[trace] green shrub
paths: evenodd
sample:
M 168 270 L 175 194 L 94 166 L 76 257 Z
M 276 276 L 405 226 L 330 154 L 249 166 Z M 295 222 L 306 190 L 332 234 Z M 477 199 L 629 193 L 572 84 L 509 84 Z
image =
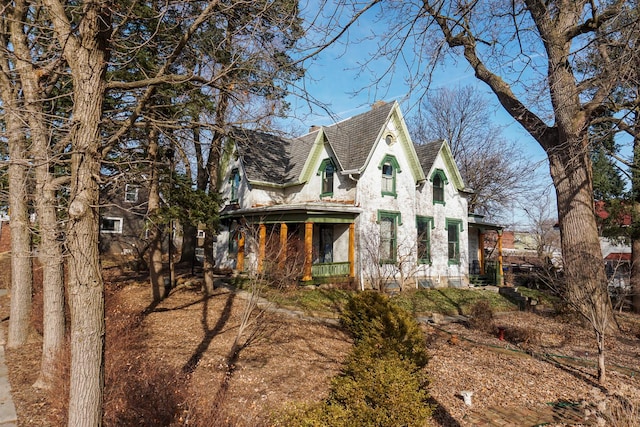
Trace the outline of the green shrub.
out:
M 412 315 L 394 304 L 387 296 L 371 291 L 367 291 L 352 296 L 349 300 L 341 317 L 342 324 L 352 336 L 359 352 L 368 354 L 372 357 L 382 357 L 389 353 L 412 362 L 418 368 L 424 367 L 428 361 L 424 333 Z
M 321 404 L 296 407 L 276 421 L 277 426 L 338 427 L 365 426 L 369 427 L 406 426 L 426 426 L 433 409 L 427 402 L 428 394 L 425 388 L 426 382 L 422 375 L 417 374 L 415 365 L 408 361 L 392 356 L 381 358 L 352 357 L 345 368 L 344 372 L 333 380 L 330 395 L 327 401 Z

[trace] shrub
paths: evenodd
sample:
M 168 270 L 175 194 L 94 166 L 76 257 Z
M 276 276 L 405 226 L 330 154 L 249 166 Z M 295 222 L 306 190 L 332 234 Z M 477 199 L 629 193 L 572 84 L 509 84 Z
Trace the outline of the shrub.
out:
M 479 300 L 471 306 L 469 314 L 470 317 L 469 324 L 471 328 L 487 332 L 492 332 L 494 329 L 494 313 L 490 303 L 486 300 Z
M 392 352 L 398 357 L 411 361 L 417 368 L 421 368 L 427 364 L 428 360 L 424 334 L 411 314 L 392 303 L 388 297 L 376 292 L 368 291 L 353 295 L 349 300 L 341 317 L 342 324 L 353 337 L 358 350 L 363 353 L 369 353 L 372 357 L 379 356 Z
M 381 358 L 373 358 L 367 355 L 352 357 L 345 368 L 344 372 L 333 380 L 330 395 L 327 401 L 320 404 L 295 407 L 275 422 L 277 426 L 334 427 L 359 426 L 377 427 L 396 426 L 425 426 L 433 410 L 427 402 L 428 394 L 425 388 L 426 382 L 422 376 L 416 374 L 416 367 L 410 362 L 391 355 Z

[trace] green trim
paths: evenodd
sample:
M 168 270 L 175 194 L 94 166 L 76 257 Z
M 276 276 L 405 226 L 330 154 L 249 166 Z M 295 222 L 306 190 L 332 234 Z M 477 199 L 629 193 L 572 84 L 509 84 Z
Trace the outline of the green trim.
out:
M 309 213 L 299 212 L 297 213 L 282 213 L 267 215 L 264 214 L 248 215 L 243 216 L 248 222 L 253 223 L 275 224 L 282 223 L 304 223 L 309 222 L 321 224 L 323 223 L 332 224 L 348 224 L 355 223 L 354 214 L 346 213 L 330 213 L 326 212 L 320 213 Z M 235 217 L 231 215 L 226 218 Z M 225 219 L 225 216 L 220 217 Z
M 435 228 L 434 219 L 433 217 L 423 216 L 416 216 L 416 224 L 417 238 L 416 242 L 418 251 L 417 255 L 418 263 L 432 265 L 431 252 L 431 234 L 430 230 Z M 420 243 L 422 243 L 425 245 L 425 249 L 426 257 L 420 257 Z M 424 233 L 426 233 L 426 238 L 421 239 L 420 232 L 420 224 L 424 224 L 425 228 Z
M 447 249 L 448 265 L 460 265 L 461 248 L 460 245 L 460 235 L 463 230 L 463 221 L 459 219 L 455 219 L 445 218 L 445 229 L 447 232 Z M 450 226 L 454 226 L 457 228 L 456 239 L 455 241 L 450 241 L 448 235 Z M 455 245 L 454 250 L 454 255 L 455 256 L 451 257 L 449 252 L 451 243 Z
M 333 191 L 333 181 L 335 178 L 337 170 L 335 163 L 331 158 L 326 158 L 321 162 L 320 166 L 316 175 L 321 175 L 321 189 L 320 198 L 333 196 L 334 192 Z M 328 192 L 324 192 L 325 181 L 326 177 L 326 168 L 330 165 L 333 169 L 332 184 L 332 190 Z
M 229 179 L 229 183 L 231 183 L 230 194 L 230 202 L 237 202 L 238 200 L 241 177 L 238 168 L 234 168 L 231 172 Z M 236 182 L 236 176 L 237 178 L 237 186 L 235 186 Z
M 446 205 L 445 196 L 446 192 L 445 187 L 448 183 L 447 177 L 443 170 L 439 169 L 435 169 L 430 178 L 430 182 L 432 183 L 432 200 L 433 204 L 439 204 Z M 435 181 L 438 177 L 442 186 L 440 190 L 442 191 L 442 200 L 436 198 L 436 190 Z
M 425 180 L 425 173 L 419 160 L 412 139 L 411 141 L 410 133 L 407 127 L 401 110 L 397 101 L 394 101 L 395 104 L 393 108 L 390 120 L 392 120 L 396 129 L 396 138 L 403 148 L 405 152 L 405 158 L 409 165 L 410 170 L 413 176 L 415 183 L 417 183 Z
M 464 184 L 463 180 L 452 153 L 448 143 L 445 142 L 441 147 L 441 151 L 442 157 L 454 185 L 457 190 L 464 190 Z
M 397 198 L 396 185 L 396 174 L 401 172 L 399 165 L 395 156 L 387 154 L 382 160 L 377 168 L 382 171 L 381 178 L 381 188 L 384 188 L 382 183 L 386 179 L 384 173 L 384 165 L 390 165 L 392 170 L 391 180 L 392 180 L 392 191 L 387 191 L 383 189 L 381 191 L 382 196 L 388 195 Z
M 382 258 L 380 255 L 379 263 L 382 264 L 395 264 L 397 261 L 397 252 L 398 226 L 402 225 L 401 218 L 401 212 L 393 211 L 377 210 L 377 223 L 381 225 L 383 220 L 390 219 L 392 223 L 392 228 L 388 243 L 390 245 L 389 249 L 391 253 L 391 258 Z M 382 237 L 382 231 L 380 228 L 379 240 L 380 238 L 380 254 L 382 253 L 383 242 Z
M 315 140 L 313 145 L 302 169 L 300 176 L 300 182 L 305 183 L 309 181 L 314 171 L 315 165 L 317 165 L 320 161 L 321 156 L 323 152 L 325 141 L 324 135 L 324 131 L 321 129 L 318 133 Z

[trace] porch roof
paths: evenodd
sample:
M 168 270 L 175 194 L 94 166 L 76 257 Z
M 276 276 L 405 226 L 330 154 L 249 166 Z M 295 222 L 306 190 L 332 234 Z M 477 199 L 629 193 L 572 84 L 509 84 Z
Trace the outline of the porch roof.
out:
M 499 231 L 503 230 L 504 226 L 498 224 L 487 222 L 483 219 L 485 218 L 481 215 L 473 214 L 468 214 L 468 226 L 471 227 L 479 228 L 483 230 L 494 230 Z
M 220 219 L 225 219 L 242 218 L 252 222 L 265 223 L 278 223 L 282 222 L 295 223 L 311 222 L 322 223 L 351 223 L 355 221 L 356 216 L 362 213 L 362 209 L 353 205 L 335 204 L 328 204 L 302 203 L 296 204 L 261 206 L 240 209 L 230 210 L 221 213 Z

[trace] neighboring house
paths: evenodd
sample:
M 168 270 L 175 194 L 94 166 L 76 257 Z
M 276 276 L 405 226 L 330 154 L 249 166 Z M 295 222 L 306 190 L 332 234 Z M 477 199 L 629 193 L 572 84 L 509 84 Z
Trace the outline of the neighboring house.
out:
M 113 255 L 138 256 L 143 249 L 144 241 L 147 237 L 145 224 L 147 211 L 148 191 L 148 184 L 142 176 L 127 181 L 121 178 L 111 180 L 101 188 L 100 221 L 100 252 Z
M 221 212 L 221 231 L 216 240 L 214 254 L 219 268 L 240 271 L 282 267 L 291 257 L 299 260 L 301 280 L 307 282 L 343 278 L 358 284 L 360 288 L 401 287 L 461 286 L 469 284 L 469 265 L 481 258 L 478 243 L 481 231 L 495 226 L 478 221 L 469 222 L 467 196 L 470 190 L 466 189 L 447 143 L 438 141 L 423 145 L 413 145 L 398 103 L 376 103 L 370 111 L 330 126 L 312 128 L 308 134 L 294 139 L 248 130 L 233 129 L 225 143 L 225 154 L 221 163 L 221 193 L 226 202 Z
M 611 239 L 600 237 L 600 243 L 605 265 L 605 269 L 609 283 L 610 291 L 616 289 L 625 291 L 630 289 L 631 259 L 631 248 L 629 244 Z

